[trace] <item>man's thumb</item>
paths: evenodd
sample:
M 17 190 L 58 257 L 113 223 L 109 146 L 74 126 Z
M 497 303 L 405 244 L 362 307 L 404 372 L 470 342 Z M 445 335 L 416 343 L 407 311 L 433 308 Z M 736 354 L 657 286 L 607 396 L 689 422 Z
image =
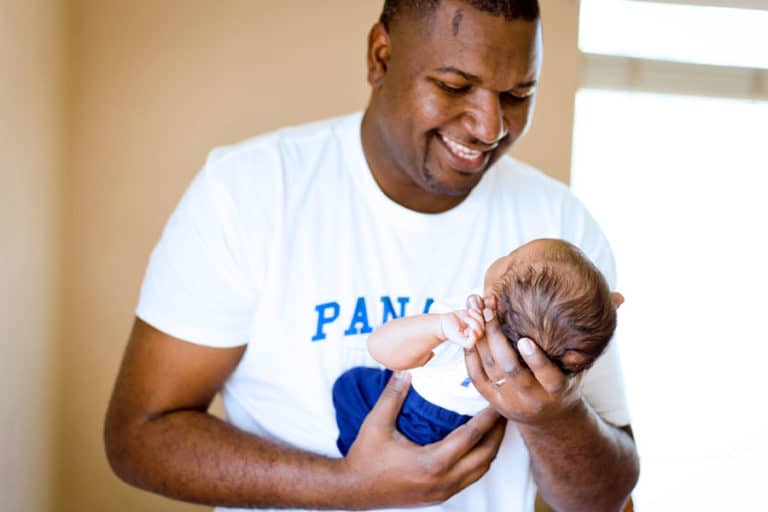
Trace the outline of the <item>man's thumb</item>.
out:
M 385 422 L 393 426 L 397 416 L 407 395 L 411 379 L 410 374 L 406 371 L 395 371 L 391 377 L 382 392 L 376 404 L 369 414 L 370 419 L 376 422 Z

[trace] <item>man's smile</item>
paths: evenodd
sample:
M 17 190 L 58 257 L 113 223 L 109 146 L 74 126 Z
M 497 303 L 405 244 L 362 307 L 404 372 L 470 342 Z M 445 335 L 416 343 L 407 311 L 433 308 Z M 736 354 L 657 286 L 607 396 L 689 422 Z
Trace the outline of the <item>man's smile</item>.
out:
M 472 173 L 481 171 L 485 166 L 492 151 L 498 146 L 498 142 L 483 150 L 473 148 L 441 132 L 438 132 L 438 139 L 446 150 L 451 159 L 451 166 L 461 172 L 467 172 Z

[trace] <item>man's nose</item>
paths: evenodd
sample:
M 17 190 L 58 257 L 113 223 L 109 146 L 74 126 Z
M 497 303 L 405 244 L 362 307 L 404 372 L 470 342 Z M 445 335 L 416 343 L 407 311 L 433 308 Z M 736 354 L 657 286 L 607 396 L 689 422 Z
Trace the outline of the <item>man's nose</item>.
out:
M 478 90 L 471 104 L 467 110 L 467 114 L 465 118 L 465 125 L 470 134 L 482 144 L 491 145 L 496 143 L 509 133 L 504 116 L 499 95 L 493 92 Z

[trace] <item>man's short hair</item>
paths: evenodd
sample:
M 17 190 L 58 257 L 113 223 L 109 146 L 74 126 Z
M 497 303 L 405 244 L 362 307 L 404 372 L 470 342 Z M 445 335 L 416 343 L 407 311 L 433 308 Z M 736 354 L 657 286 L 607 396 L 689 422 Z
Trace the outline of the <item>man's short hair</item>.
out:
M 565 241 L 559 242 L 534 262 L 512 263 L 495 287 L 494 293 L 497 298 L 497 312 L 502 330 L 515 348 L 519 339 L 524 337 L 534 340 L 560 369 L 567 374 L 576 374 L 590 367 L 604 350 L 613 335 L 617 322 L 615 304 L 607 282 L 600 272 L 579 249 Z M 563 358 L 572 351 L 571 356 L 566 364 Z
M 539 4 L 538 0 L 460 0 L 464 3 L 478 10 L 499 16 L 503 16 L 508 20 L 522 19 L 528 21 L 536 21 L 540 15 Z M 403 14 L 424 16 L 430 14 L 436 10 L 441 0 L 385 0 L 382 12 L 379 21 L 388 29 L 392 21 Z

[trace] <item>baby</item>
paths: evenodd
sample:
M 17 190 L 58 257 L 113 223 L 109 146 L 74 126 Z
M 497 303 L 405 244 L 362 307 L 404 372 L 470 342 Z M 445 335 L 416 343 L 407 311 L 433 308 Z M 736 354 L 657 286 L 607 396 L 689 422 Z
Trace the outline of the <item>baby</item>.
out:
M 484 334 L 484 321 L 480 309 L 474 305 L 466 309 L 450 310 L 394 319 L 375 330 L 367 339 L 370 354 L 388 369 L 355 367 L 342 374 L 334 384 L 333 397 L 340 434 L 336 444 L 344 456 L 355 439 L 363 421 L 374 405 L 394 370 L 411 369 L 412 384 L 397 421 L 398 428 L 406 437 L 421 445 L 436 442 L 489 404 L 468 380 L 463 349 L 472 347 Z M 616 324 L 616 306 L 604 277 L 579 249 L 567 242 L 555 239 L 539 239 L 526 244 L 494 262 L 485 273 L 485 291 L 496 298 L 496 314 L 503 332 L 515 348 L 522 337 L 532 339 L 565 374 L 573 375 L 588 369 L 601 354 L 612 337 Z

